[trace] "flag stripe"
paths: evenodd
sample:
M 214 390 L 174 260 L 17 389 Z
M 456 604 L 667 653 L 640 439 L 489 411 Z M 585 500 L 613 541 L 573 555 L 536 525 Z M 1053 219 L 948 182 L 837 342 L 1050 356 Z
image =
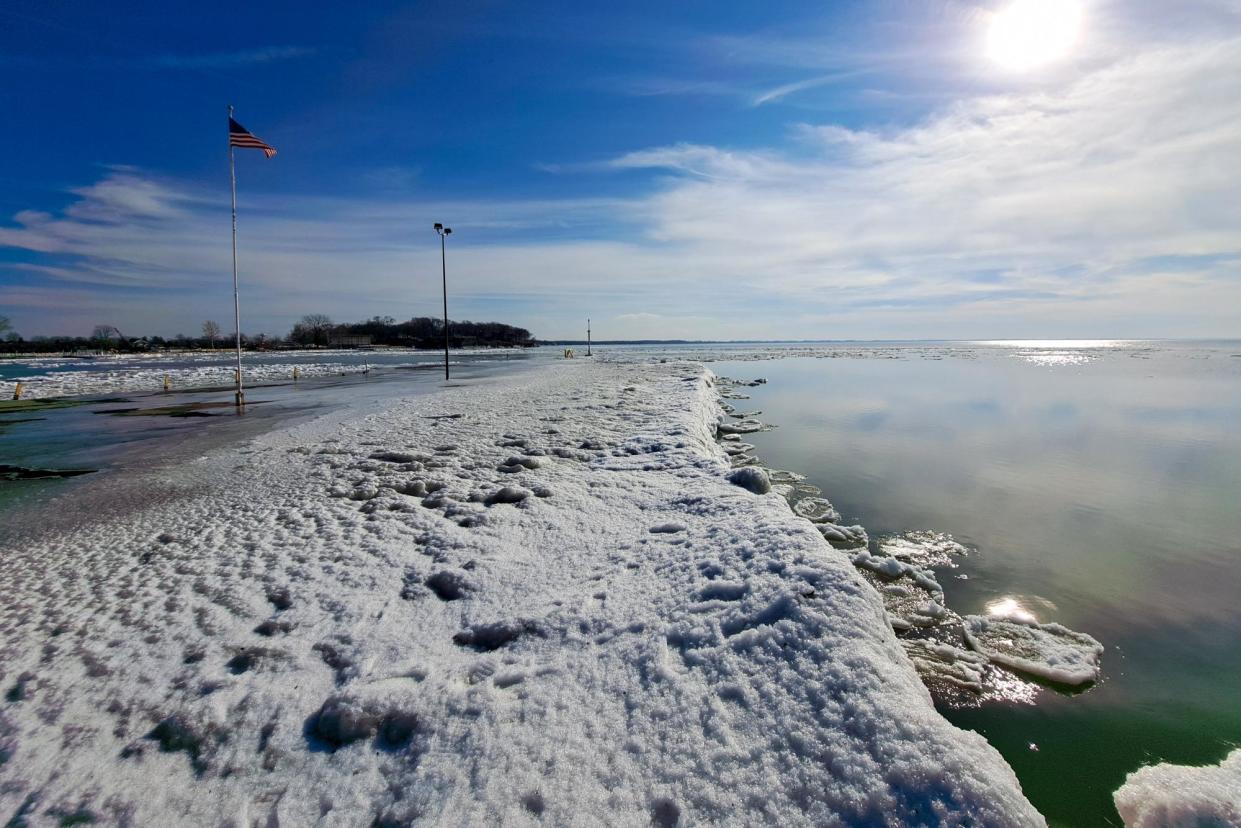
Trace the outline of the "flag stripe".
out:
M 229 122 L 229 145 L 235 147 L 261 149 L 267 157 L 270 158 L 276 155 L 276 149 L 255 136 L 230 117 Z

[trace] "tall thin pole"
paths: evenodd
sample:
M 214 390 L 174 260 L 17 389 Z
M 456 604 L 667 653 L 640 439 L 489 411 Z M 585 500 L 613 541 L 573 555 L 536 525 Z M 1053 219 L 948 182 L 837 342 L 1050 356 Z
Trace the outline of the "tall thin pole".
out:
M 443 302 L 444 336 L 444 360 L 445 380 L 449 381 L 449 334 L 447 306 L 446 267 L 446 251 L 445 240 L 447 233 L 445 232 L 440 234 L 441 242 L 442 264 Z
M 232 253 L 235 323 L 236 367 L 235 378 L 236 382 L 235 403 L 238 408 L 244 407 L 244 391 L 242 382 L 241 361 L 241 339 L 239 305 L 238 274 L 237 245 L 237 218 L 235 152 L 230 140 L 229 151 L 230 179 L 231 185 L 232 225 Z M 230 122 L 233 117 L 234 107 L 230 104 L 229 109 Z
M 588 318 L 587 323 L 587 340 L 588 348 L 587 357 L 591 356 L 591 337 L 590 322 L 590 318 Z

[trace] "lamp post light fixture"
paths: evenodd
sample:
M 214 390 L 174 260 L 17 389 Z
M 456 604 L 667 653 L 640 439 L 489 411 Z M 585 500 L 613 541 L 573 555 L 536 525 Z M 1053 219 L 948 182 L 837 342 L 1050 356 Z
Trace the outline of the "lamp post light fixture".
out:
M 441 240 L 442 277 L 443 289 L 443 312 L 444 334 L 444 362 L 445 380 L 449 381 L 449 335 L 447 305 L 446 267 L 446 253 L 445 238 L 452 233 L 452 229 L 437 222 L 433 226 Z

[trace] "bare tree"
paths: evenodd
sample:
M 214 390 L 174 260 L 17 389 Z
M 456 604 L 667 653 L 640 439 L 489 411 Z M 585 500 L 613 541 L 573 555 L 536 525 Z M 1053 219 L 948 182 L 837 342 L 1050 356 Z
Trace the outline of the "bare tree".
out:
M 291 336 L 294 340 L 302 344 L 324 345 L 328 343 L 329 334 L 334 324 L 329 316 L 322 314 L 310 314 L 305 316 L 294 326 Z
M 11 330 L 12 326 L 10 321 L 8 317 L 0 315 L 0 334 L 3 334 L 8 331 Z
M 202 330 L 204 337 L 210 341 L 210 347 L 214 350 L 215 340 L 220 336 L 220 326 L 215 321 L 207 320 L 202 323 Z
M 108 342 L 114 339 L 122 339 L 119 329 L 111 325 L 101 324 L 95 326 L 93 330 L 90 339 L 99 342 Z

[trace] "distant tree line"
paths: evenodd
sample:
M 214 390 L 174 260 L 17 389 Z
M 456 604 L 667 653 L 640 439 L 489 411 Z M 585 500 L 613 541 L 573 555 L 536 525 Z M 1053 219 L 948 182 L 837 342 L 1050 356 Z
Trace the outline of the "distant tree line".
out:
M 442 348 L 444 341 L 443 320 L 434 318 L 417 317 L 401 322 L 390 316 L 376 316 L 362 322 L 338 324 L 322 313 L 305 316 L 295 324 L 289 336 L 290 341 L 303 346 L 354 345 L 362 344 L 424 348 Z M 449 339 L 452 347 L 522 347 L 535 345 L 531 332 L 526 329 L 497 322 L 449 321 Z
M 151 336 L 130 337 L 122 334 L 113 326 L 101 325 L 95 327 L 90 336 L 35 336 L 27 339 L 12 332 L 5 336 L 0 336 L 0 354 L 81 352 L 86 353 L 112 352 L 133 353 L 163 350 L 192 350 L 219 346 L 234 347 L 234 334 L 229 332 L 226 340 L 220 340 L 218 332 L 213 337 L 209 331 L 202 337 L 191 337 L 181 333 L 173 337 Z M 248 350 L 265 350 L 284 346 L 281 339 L 264 334 L 251 335 L 242 333 L 242 345 Z
M 241 336 L 243 347 L 248 350 L 340 345 L 372 345 L 423 348 L 442 348 L 444 339 L 442 320 L 422 316 L 398 323 L 393 317 L 377 316 L 360 323 L 337 324 L 324 314 L 310 314 L 296 322 L 287 339 L 263 334 Z M 0 315 L 0 353 L 121 352 L 141 352 L 155 350 L 233 347 L 235 334 L 231 332 L 223 333 L 218 323 L 208 319 L 202 323 L 202 337 L 194 337 L 178 334 L 173 337 L 149 336 L 133 337 L 123 334 L 116 326 L 108 324 L 96 325 L 89 336 L 38 336 L 26 339 L 13 329 L 8 318 Z M 529 330 L 495 322 L 449 321 L 451 347 L 498 347 L 531 346 L 535 343 Z

